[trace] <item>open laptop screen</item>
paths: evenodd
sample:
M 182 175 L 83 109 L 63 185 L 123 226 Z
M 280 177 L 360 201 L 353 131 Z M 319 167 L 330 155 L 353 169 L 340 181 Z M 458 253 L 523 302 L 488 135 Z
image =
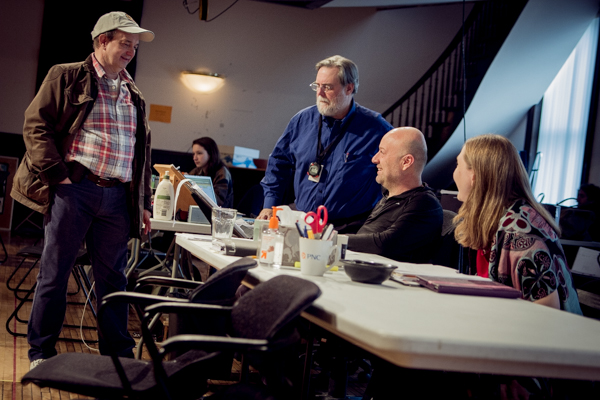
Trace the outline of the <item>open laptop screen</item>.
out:
M 208 223 L 212 225 L 211 217 L 213 208 L 218 207 L 217 205 L 216 198 L 211 178 L 206 176 L 184 175 L 183 177 L 188 179 L 192 182 L 196 184 L 196 186 L 191 185 L 190 182 L 187 183 L 192 197 L 197 204 L 204 215 Z M 238 237 L 245 238 L 249 237 L 236 222 L 234 226 L 234 232 Z M 199 188 L 202 192 L 197 192 Z
M 216 197 L 213 186 L 211 177 L 207 176 L 188 175 L 184 175 L 185 178 L 190 180 L 198 185 L 216 204 L 217 202 Z

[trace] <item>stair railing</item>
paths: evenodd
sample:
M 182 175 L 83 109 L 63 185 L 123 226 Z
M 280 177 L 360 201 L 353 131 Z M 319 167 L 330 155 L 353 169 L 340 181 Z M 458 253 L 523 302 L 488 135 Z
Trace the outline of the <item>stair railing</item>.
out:
M 527 1 L 491 1 L 476 3 L 459 31 L 448 46 L 436 61 L 414 85 L 411 89 L 382 114 L 393 126 L 411 126 L 420 129 L 425 136 L 428 147 L 428 159 L 432 158 L 449 138 L 463 118 L 463 110 L 467 110 L 487 70 L 525 5 Z M 466 57 L 463 61 L 463 39 Z M 463 94 L 465 103 L 463 108 Z

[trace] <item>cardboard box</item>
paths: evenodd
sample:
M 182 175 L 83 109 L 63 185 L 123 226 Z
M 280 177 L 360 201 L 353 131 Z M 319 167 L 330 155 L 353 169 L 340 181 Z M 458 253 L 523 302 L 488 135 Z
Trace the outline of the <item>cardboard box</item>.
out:
M 222 145 L 218 145 L 218 147 L 222 161 L 226 164 L 227 167 L 232 166 L 234 151 L 234 146 Z
M 219 151 L 221 155 L 221 158 L 226 165 L 229 166 L 257 169 L 257 168 L 253 160 L 259 158 L 260 154 L 259 150 L 237 146 L 218 145 Z

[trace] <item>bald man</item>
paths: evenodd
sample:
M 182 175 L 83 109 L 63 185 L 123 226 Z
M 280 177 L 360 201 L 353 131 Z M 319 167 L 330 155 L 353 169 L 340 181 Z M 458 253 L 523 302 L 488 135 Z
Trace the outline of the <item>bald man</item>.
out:
M 389 131 L 381 140 L 378 151 L 371 160 L 377 167 L 376 181 L 384 187 L 384 196 L 375 207 L 366 221 L 357 233 L 349 236 L 348 249 L 356 251 L 378 254 L 401 262 L 428 263 L 437 250 L 440 243 L 443 214 L 441 205 L 431 188 L 422 182 L 421 175 L 427 160 L 427 147 L 423 134 L 417 129 L 410 127 L 401 127 Z

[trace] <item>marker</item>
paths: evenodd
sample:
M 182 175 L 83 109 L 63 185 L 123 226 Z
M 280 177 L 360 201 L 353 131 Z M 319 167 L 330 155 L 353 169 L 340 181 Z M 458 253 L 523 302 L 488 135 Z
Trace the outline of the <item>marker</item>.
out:
M 322 235 L 321 240 L 329 240 L 330 237 L 333 231 L 333 224 L 329 224 L 326 228 Z
M 312 229 L 308 229 L 307 231 L 307 235 L 309 239 L 314 239 L 314 235 Z

